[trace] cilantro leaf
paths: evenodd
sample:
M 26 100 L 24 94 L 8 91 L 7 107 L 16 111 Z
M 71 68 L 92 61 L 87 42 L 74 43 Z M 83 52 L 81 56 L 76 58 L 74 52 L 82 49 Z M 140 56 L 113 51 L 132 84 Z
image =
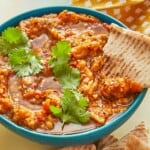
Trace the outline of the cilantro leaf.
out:
M 51 107 L 50 105 L 50 110 L 55 116 L 60 117 L 62 116 L 62 109 L 52 105 Z
M 40 57 L 39 57 L 35 55 L 34 54 L 32 50 L 27 50 L 24 48 L 17 48 L 19 49 L 14 49 L 12 53 L 10 54 L 8 59 L 9 63 L 14 71 L 16 72 L 19 77 L 30 76 L 28 75 L 36 74 L 40 72 L 42 68 L 41 61 Z
M 60 85 L 61 84 L 63 88 L 69 88 L 74 89 L 79 85 L 80 81 L 80 74 L 79 70 L 78 70 L 75 68 L 64 67 L 63 73 L 60 77 L 60 73 L 59 76 L 56 78 L 60 81 Z
M 88 102 L 86 98 L 83 99 L 83 96 L 81 97 L 79 101 L 78 100 L 76 97 L 75 93 L 79 93 L 77 92 L 79 91 L 73 92 L 69 89 L 65 89 L 64 92 L 64 94 L 61 99 L 61 103 L 62 109 L 61 111 L 58 109 L 61 109 L 54 106 L 50 106 L 50 110 L 53 114 L 54 116 L 58 117 L 62 120 L 63 124 L 71 122 L 72 123 L 85 123 L 89 121 L 89 118 L 90 114 L 86 109 L 88 105 Z M 58 115 L 58 112 L 62 112 L 61 113 L 61 115 Z
M 14 47 L 7 42 L 5 41 L 1 38 L 0 39 L 0 54 L 5 55 L 9 54 L 11 49 L 12 49 L 12 46 L 14 50 Z
M 76 119 L 72 114 L 68 113 L 63 113 L 62 118 L 63 126 L 64 126 L 65 123 L 74 123 L 78 124 L 79 123 L 77 119 L 76 121 Z M 62 128 L 63 128 L 63 127 L 62 127 Z
M 25 33 L 21 32 L 18 28 L 14 27 L 8 27 L 7 29 L 2 32 L 2 36 L 4 41 L 8 42 L 10 44 L 20 45 L 21 44 L 26 44 L 28 40 L 27 35 L 26 37 Z
M 58 42 L 57 42 L 55 46 L 54 46 L 52 50 L 52 54 L 58 58 L 59 56 L 59 58 L 62 57 L 66 57 L 64 58 L 69 57 L 68 53 L 69 54 L 71 50 L 71 48 L 68 42 L 66 41 L 60 41 Z
M 79 101 L 79 106 L 84 109 L 88 106 L 87 99 L 86 98 L 82 96 Z
M 89 111 L 88 113 L 86 109 L 88 105 L 88 102 L 86 98 L 82 96 L 82 94 L 79 95 L 81 96 L 77 98 L 76 94 L 79 93 L 77 90 L 74 90 L 74 93 L 73 90 L 67 89 L 65 89 L 64 92 L 64 94 L 62 98 L 62 107 L 65 113 L 66 112 L 70 114 L 70 115 L 74 117 L 74 123 L 86 123 L 89 119 Z M 84 108 L 82 104 L 83 104 L 83 98 L 84 100 Z
M 59 41 L 52 49 L 52 56 L 49 62 L 53 71 L 54 74 L 56 78 L 60 83 L 63 88 L 70 88 L 74 89 L 79 85 L 80 81 L 80 71 L 75 68 L 73 68 L 69 66 L 70 54 L 71 48 L 68 42 L 66 41 Z
M 7 55 L 11 53 L 15 48 L 26 47 L 28 45 L 28 41 L 29 41 L 25 33 L 22 32 L 18 29 L 14 27 L 9 27 L 2 32 L 2 37 L 0 39 L 0 54 L 5 55 Z

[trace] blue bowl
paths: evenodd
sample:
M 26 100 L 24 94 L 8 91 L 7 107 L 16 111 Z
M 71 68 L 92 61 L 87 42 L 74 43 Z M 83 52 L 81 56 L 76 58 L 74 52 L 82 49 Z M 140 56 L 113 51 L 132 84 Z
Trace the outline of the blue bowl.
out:
M 4 116 L 0 114 L 0 123 L 1 123 L 6 127 L 20 135 L 26 138 L 36 142 L 38 143 L 50 145 L 55 146 L 66 146 L 80 144 L 89 143 L 97 140 L 109 134 L 120 126 L 131 117 L 131 116 L 136 110 L 139 106 L 143 99 L 145 95 L 147 90 L 145 88 L 137 97 L 128 109 L 119 115 L 111 121 L 103 126 L 89 131 L 68 135 L 55 135 L 39 133 L 35 131 L 30 130 L 26 128 L 19 126 L 8 119 Z M 79 13 L 83 13 L 94 16 L 105 22 L 109 24 L 114 23 L 122 27 L 127 28 L 124 24 L 117 20 L 101 12 L 89 9 L 77 7 L 65 6 L 57 6 L 55 7 L 48 7 L 34 10 L 24 13 L 13 18 L 4 23 L 4 24 L 0 25 L 0 33 L 6 28 L 10 26 L 16 26 L 21 20 L 36 16 L 41 16 L 45 14 L 52 13 L 57 13 L 65 9 Z

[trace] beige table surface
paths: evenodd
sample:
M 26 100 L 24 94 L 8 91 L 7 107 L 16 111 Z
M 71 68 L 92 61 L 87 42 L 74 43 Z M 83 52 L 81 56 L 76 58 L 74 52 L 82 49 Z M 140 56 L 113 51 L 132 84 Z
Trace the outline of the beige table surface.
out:
M 34 8 L 56 5 L 69 5 L 69 0 L 0 0 L 0 24 L 1 24 L 10 18 L 18 14 Z M 21 137 L 10 131 L 1 125 L 0 126 L 0 150 L 49 150 L 53 149 L 49 146 L 38 144 Z M 148 91 L 142 103 L 138 109 L 130 119 L 123 125 L 117 130 L 114 133 L 115 135 L 119 137 L 123 135 L 141 121 L 145 121 L 146 126 L 150 129 L 150 91 Z

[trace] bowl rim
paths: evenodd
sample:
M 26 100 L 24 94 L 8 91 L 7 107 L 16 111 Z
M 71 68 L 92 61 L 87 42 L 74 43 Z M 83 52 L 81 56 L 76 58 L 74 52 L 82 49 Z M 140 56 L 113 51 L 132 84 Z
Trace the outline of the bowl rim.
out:
M 83 138 L 86 136 L 90 138 L 90 135 L 99 135 L 99 137 L 102 137 L 110 133 L 116 129 L 120 126 L 127 120 L 128 120 L 138 107 L 142 101 L 148 89 L 144 89 L 137 97 L 129 107 L 124 112 L 120 114 L 115 118 L 110 121 L 103 126 L 93 129 L 83 132 L 76 133 L 64 135 L 57 135 L 41 133 L 38 132 L 18 125 L 13 122 L 3 115 L 0 114 L 0 123 L 1 123 L 6 127 L 11 129 L 11 130 L 21 134 L 26 137 L 29 137 L 35 141 L 42 139 L 40 143 L 44 143 L 48 144 L 48 142 L 53 145 L 54 140 L 56 140 L 55 144 L 61 145 L 65 146 L 65 142 L 64 144 L 59 144 L 57 140 L 72 140 L 75 138 Z M 16 26 L 18 22 L 24 19 L 31 18 L 29 17 L 41 16 L 45 14 L 52 13 L 57 13 L 61 11 L 66 9 L 67 10 L 73 11 L 75 12 L 88 14 L 94 16 L 103 21 L 105 20 L 106 23 L 115 23 L 120 26 L 126 28 L 128 27 L 123 24 L 123 23 L 108 15 L 102 12 L 87 8 L 78 7 L 70 6 L 52 6 L 48 7 L 45 7 L 31 10 L 20 14 L 12 18 L 0 25 L 0 33 L 6 28 L 10 26 Z M 95 139 L 89 139 L 88 143 L 90 140 L 91 142 Z M 53 141 L 50 141 L 51 138 L 53 138 Z M 82 144 L 79 139 L 79 145 L 80 143 Z M 77 145 L 77 142 L 73 143 Z
M 43 7 L 34 9 L 26 11 L 14 16 L 14 17 L 9 18 L 9 19 L 1 24 L 0 25 L 0 33 L 6 28 L 10 25 L 8 24 L 14 24 L 13 26 L 17 25 L 18 21 L 29 18 L 30 16 L 31 18 L 31 13 L 33 17 L 39 16 L 50 13 L 57 13 L 62 10 L 68 10 L 81 13 L 86 13 L 88 14 L 96 17 L 99 16 L 102 18 L 105 18 L 109 23 L 111 19 L 111 22 L 116 23 L 120 26 L 125 28 L 129 28 L 127 26 L 120 21 L 115 18 L 114 17 L 109 15 L 104 12 L 89 8 L 82 7 L 76 6 L 68 6 L 70 5 L 66 6 L 60 5 L 61 6 L 57 5 L 59 6 L 55 6 Z

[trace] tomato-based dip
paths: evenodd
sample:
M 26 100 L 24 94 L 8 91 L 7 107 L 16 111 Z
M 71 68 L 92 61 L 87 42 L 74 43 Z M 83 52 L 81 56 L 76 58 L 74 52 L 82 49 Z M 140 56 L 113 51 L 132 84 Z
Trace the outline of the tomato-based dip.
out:
M 0 113 L 7 117 L 17 124 L 24 127 L 41 132 L 58 134 L 76 132 L 101 126 L 106 123 L 118 114 L 126 110 L 135 98 L 138 93 L 142 91 L 142 87 L 139 84 L 128 78 L 116 77 L 118 78 L 109 78 L 102 73 L 101 69 L 104 64 L 103 57 L 103 48 L 106 43 L 109 36 L 110 29 L 109 25 L 92 16 L 71 12 L 66 10 L 56 14 L 50 14 L 39 17 L 33 17 L 19 22 L 17 27 L 26 34 L 30 41 L 30 47 L 37 55 L 41 57 L 43 67 L 41 71 L 37 74 L 19 78 L 9 65 L 7 56 L 0 55 Z M 59 82 L 55 77 L 49 64 L 49 60 L 52 54 L 52 48 L 58 41 L 62 41 L 65 40 L 71 45 L 71 57 L 69 64 L 71 67 L 76 68 L 80 71 L 80 83 L 77 88 L 88 100 L 87 110 L 90 114 L 90 120 L 86 123 L 81 125 L 70 123 L 66 124 L 62 130 L 62 124 L 60 119 L 52 114 L 49 108 L 51 105 L 60 107 L 60 97 L 62 96 L 63 90 Z

